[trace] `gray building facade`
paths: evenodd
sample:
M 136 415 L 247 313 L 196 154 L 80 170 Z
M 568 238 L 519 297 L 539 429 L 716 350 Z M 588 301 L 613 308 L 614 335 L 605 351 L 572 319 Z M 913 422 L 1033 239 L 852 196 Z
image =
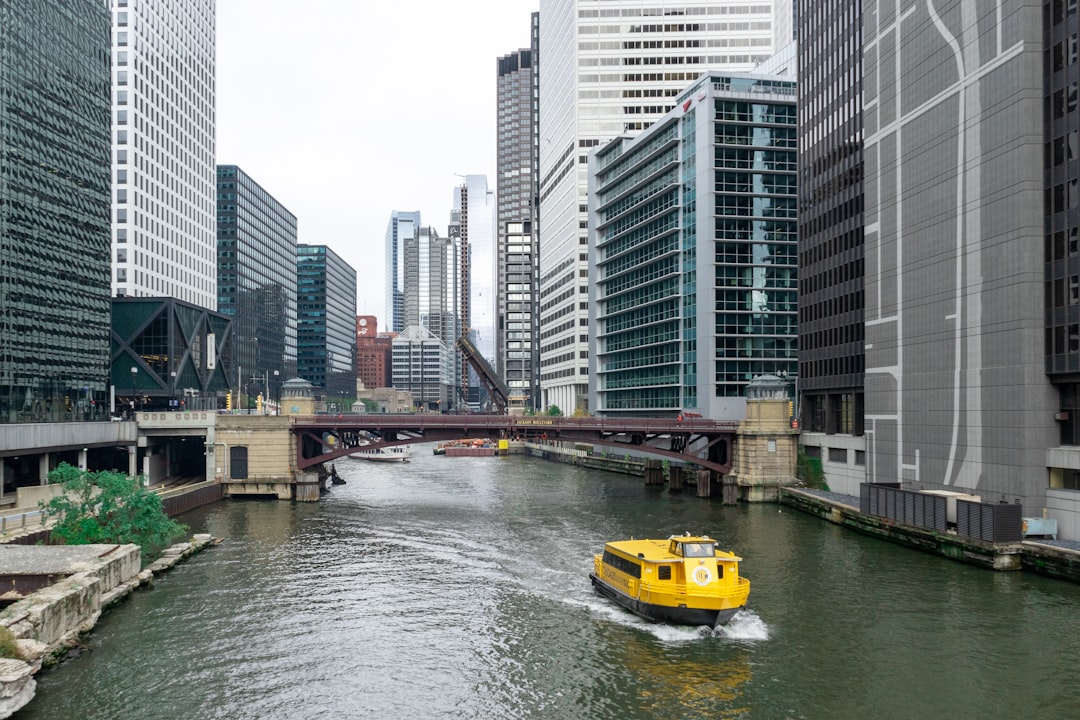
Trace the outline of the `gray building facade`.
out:
M 902 482 L 916 488 L 970 491 L 989 501 L 1023 504 L 1025 514 L 1040 513 L 1045 506 L 1051 450 L 1059 445 L 1059 398 L 1047 375 L 1045 236 L 1044 179 L 1043 3 L 961 0 L 943 5 L 886 2 L 866 2 L 862 24 L 865 149 L 865 316 L 866 480 L 874 482 Z M 1062 448 L 1057 454 L 1075 464 L 1076 452 Z

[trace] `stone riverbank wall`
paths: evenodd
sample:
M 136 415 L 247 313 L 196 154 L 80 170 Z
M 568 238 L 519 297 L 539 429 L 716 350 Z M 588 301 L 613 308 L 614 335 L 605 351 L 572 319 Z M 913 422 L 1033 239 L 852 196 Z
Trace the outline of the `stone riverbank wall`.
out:
M 181 560 L 219 541 L 206 534 L 198 534 L 190 541 L 167 548 L 159 559 L 142 570 L 140 548 L 135 545 L 28 546 L 0 545 L 0 564 L 8 575 L 17 574 L 22 567 L 26 573 L 39 573 L 51 565 L 64 567 L 66 578 L 31 594 L 0 611 L 0 625 L 8 629 L 15 638 L 23 659 L 0 659 L 0 719 L 9 717 L 33 698 L 37 686 L 33 677 L 41 668 L 61 658 L 79 642 L 80 636 L 92 629 L 103 611 L 125 598 L 138 587 L 152 584 L 155 574 L 168 570 Z
M 902 545 L 988 569 L 1006 571 L 1021 570 L 1080 584 L 1080 543 L 1049 540 L 993 543 L 948 532 L 942 532 L 919 527 L 881 517 L 863 514 L 854 504 L 859 498 L 852 498 L 852 504 L 833 500 L 816 491 L 793 488 L 783 488 L 780 503 L 858 532 Z

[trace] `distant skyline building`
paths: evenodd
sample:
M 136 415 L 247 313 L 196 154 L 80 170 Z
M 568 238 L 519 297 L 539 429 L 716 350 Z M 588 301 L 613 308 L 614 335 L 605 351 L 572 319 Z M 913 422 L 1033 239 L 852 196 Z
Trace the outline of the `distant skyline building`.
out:
M 453 400 L 457 382 L 453 351 L 439 338 L 423 326 L 413 325 L 392 339 L 393 388 L 411 393 L 414 409 L 433 412 L 458 407 Z
M 351 266 L 326 245 L 299 244 L 297 258 L 297 300 L 298 306 L 297 355 L 297 376 L 309 381 L 316 388 L 330 395 L 355 396 L 356 386 L 355 357 L 356 334 L 357 274 Z
M 128 0 L 113 3 L 113 97 L 113 293 L 118 296 L 172 297 L 212 310 L 217 310 L 215 197 L 216 146 L 215 9 L 214 0 Z
M 460 333 L 459 307 L 460 295 L 460 247 L 454 238 L 440 236 L 435 228 L 429 226 L 417 227 L 413 237 L 405 239 L 402 258 L 404 307 L 403 318 L 405 327 L 420 326 L 427 329 L 449 348 L 453 348 Z
M 109 85 L 110 15 L 106 3 L 81 2 L 61 13 L 50 0 L 13 0 L 5 2 L 0 31 L 0 346 L 0 423 L 29 423 L 108 419 L 110 402 L 110 181 L 108 159 L 111 147 Z
M 493 367 L 498 368 L 495 356 L 495 288 L 496 270 L 495 193 L 489 189 L 486 175 L 467 175 L 464 182 L 453 190 L 452 222 L 460 226 L 460 246 L 462 293 L 459 303 L 461 324 L 467 330 L 475 345 Z
M 456 239 L 458 247 L 460 287 L 458 310 L 460 333 L 468 336 L 473 344 L 492 367 L 497 367 L 495 356 L 496 266 L 495 193 L 489 189 L 485 175 L 466 175 L 463 183 L 454 189 L 453 208 L 451 214 L 450 236 Z M 484 389 L 476 373 L 469 365 L 464 355 L 460 354 L 459 377 L 469 379 L 462 392 L 471 402 L 480 402 Z
M 590 398 L 590 411 L 606 417 L 674 417 L 690 411 L 715 419 L 742 420 L 746 413 L 746 387 L 756 376 L 794 373 L 797 359 L 796 104 L 794 76 L 710 73 L 675 98 L 677 106 L 645 132 L 601 146 L 590 158 Z M 794 64 L 794 47 L 790 47 L 789 66 Z
M 415 238 L 421 225 L 421 215 L 419 211 L 393 211 L 385 233 L 384 258 L 385 311 L 389 330 L 393 332 L 402 332 L 405 327 L 405 284 L 404 245 L 407 240 Z
M 531 13 L 531 47 L 500 57 L 497 62 L 497 170 L 496 215 L 497 247 L 495 359 L 500 374 L 511 393 L 525 397 L 527 408 L 540 408 L 539 249 L 537 188 L 539 113 L 539 13 Z
M 357 316 L 356 333 L 357 357 L 357 377 L 366 389 L 392 387 L 392 338 L 390 333 L 377 334 L 377 317 L 363 315 Z
M 544 59 L 539 99 L 539 164 L 541 381 L 543 406 L 556 405 L 566 413 L 587 409 L 589 356 L 588 300 L 587 155 L 590 149 L 621 135 L 639 133 L 674 108 L 674 98 L 706 71 L 735 72 L 750 70 L 773 53 L 773 4 L 748 0 L 686 0 L 673 8 L 662 2 L 649 6 L 636 0 L 541 0 L 540 56 Z
M 280 384 L 296 376 L 297 350 L 297 219 L 289 210 L 236 165 L 218 165 L 217 173 L 218 312 L 231 317 L 233 345 L 230 349 L 231 365 L 239 370 L 242 378 L 254 376 L 263 378 L 269 392 L 268 398 L 277 397 Z

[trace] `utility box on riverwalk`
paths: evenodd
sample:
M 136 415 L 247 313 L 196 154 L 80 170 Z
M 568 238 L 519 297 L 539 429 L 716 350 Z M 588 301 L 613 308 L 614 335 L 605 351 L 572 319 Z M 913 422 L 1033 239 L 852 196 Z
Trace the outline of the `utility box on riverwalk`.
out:
M 762 375 L 747 385 L 746 419 L 740 423 L 735 444 L 735 455 L 731 474 L 735 479 L 742 499 L 751 502 L 777 501 L 779 488 L 796 482 L 798 431 L 792 427 L 787 381 L 774 375 Z

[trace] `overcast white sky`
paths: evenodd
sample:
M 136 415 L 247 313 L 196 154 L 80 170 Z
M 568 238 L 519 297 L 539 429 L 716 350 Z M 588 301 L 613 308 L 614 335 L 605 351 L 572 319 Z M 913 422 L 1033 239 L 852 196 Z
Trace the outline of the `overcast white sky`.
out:
M 392 210 L 421 210 L 423 222 L 445 235 L 458 174 L 486 174 L 491 189 L 495 188 L 495 135 L 496 59 L 530 44 L 530 14 L 539 8 L 539 0 L 392 0 L 388 2 L 350 0 L 217 0 L 217 162 L 237 165 L 297 216 L 300 243 L 327 244 L 358 271 L 358 313 L 378 315 L 380 332 L 386 329 L 383 292 L 384 234 Z

